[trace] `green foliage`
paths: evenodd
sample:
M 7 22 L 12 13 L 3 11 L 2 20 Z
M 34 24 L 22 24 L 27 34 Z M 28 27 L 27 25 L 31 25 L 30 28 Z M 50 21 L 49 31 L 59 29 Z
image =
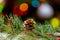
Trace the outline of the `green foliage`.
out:
M 50 23 L 47 21 L 44 22 L 44 24 L 38 23 L 37 21 L 36 24 L 34 26 L 36 27 L 31 31 L 32 33 L 26 35 L 26 34 L 23 35 L 23 34 L 19 34 L 22 35 L 22 37 L 18 36 L 19 37 L 18 40 L 25 40 L 26 38 L 27 40 L 30 39 L 30 40 L 35 40 L 35 37 L 36 39 L 42 39 L 42 40 L 55 40 L 55 37 L 54 36 L 48 36 L 48 35 L 46 35 L 47 32 L 48 34 L 54 34 L 57 31 L 60 32 L 59 30 L 60 30 L 60 28 L 55 29 L 51 26 Z M 24 28 L 23 28 L 23 22 L 22 20 L 21 17 L 19 17 L 15 15 L 10 14 L 9 16 L 7 16 L 5 18 L 3 16 L 0 16 L 0 30 L 1 32 L 6 32 L 7 33 L 13 32 L 14 33 L 14 35 L 17 34 L 16 36 L 23 31 L 22 30 L 24 30 Z M 12 17 L 12 22 L 8 22 L 8 19 L 11 17 Z M 11 37 L 11 39 L 13 40 L 13 38 L 16 37 L 11 35 L 11 36 L 8 36 Z M 24 35 L 25 35 L 25 36 Z M 34 39 L 33 38 L 34 38 Z
M 1 17 L 0 20 L 0 31 L 1 31 L 9 33 L 11 32 L 11 31 L 15 33 L 13 34 L 17 33 L 16 34 L 21 32 L 23 28 L 22 23 L 23 25 L 22 21 L 23 20 L 19 17 L 15 15 L 9 14 L 11 15 L 7 16 L 4 18 Z M 12 18 L 12 22 L 8 22 L 10 21 L 8 20 L 11 16 Z
M 4 19 L 3 15 L 1 13 L 0 15 L 0 32 L 3 31 Z
M 59 27 L 55 29 L 57 32 L 60 32 L 60 27 Z
M 3 23 L 4 25 L 4 17 L 1 13 L 0 15 L 0 27 Z
M 35 29 L 41 33 L 41 34 L 48 33 L 52 33 L 56 32 L 54 28 L 49 24 L 36 24 L 36 25 Z
M 23 22 L 22 24 L 22 19 L 15 15 L 13 15 L 12 23 L 13 25 L 13 29 L 15 33 L 22 31 L 23 25 L 22 26 Z
M 40 33 L 37 35 L 39 35 L 44 38 L 48 38 L 46 39 L 51 40 L 55 38 L 54 36 L 50 36 L 46 35 L 46 33 L 50 34 L 54 34 L 56 31 L 47 21 L 45 22 L 43 23 L 45 24 L 36 23 L 35 27 L 35 31 L 36 30 Z

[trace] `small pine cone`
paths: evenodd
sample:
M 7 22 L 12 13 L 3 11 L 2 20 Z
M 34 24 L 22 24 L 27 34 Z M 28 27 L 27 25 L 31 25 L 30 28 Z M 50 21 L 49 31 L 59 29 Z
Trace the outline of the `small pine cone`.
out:
M 26 22 L 25 20 L 23 24 L 24 26 L 27 30 L 31 30 L 35 28 L 34 27 L 35 21 L 32 19 L 27 19 Z

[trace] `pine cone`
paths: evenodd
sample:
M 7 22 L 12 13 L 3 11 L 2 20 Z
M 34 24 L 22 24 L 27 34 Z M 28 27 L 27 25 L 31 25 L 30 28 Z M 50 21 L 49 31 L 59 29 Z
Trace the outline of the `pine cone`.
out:
M 24 26 L 27 30 L 31 30 L 35 28 L 34 27 L 35 21 L 32 19 L 27 19 L 26 22 L 25 20 L 23 24 Z

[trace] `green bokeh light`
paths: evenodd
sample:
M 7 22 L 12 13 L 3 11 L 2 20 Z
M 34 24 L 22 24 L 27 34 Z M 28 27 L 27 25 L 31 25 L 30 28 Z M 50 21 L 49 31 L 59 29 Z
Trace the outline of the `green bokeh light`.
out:
M 3 4 L 0 4 L 0 12 L 2 12 L 3 8 Z

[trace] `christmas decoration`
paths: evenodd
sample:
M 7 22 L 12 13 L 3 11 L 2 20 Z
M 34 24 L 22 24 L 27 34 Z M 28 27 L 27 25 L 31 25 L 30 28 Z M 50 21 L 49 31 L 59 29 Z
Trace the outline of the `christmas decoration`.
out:
M 32 1 L 31 5 L 34 7 L 38 7 L 39 3 L 40 5 L 39 1 L 35 0 L 36 1 Z
M 54 18 L 52 19 L 51 20 L 51 25 L 55 28 L 59 27 L 59 19 L 55 18 Z
M 34 27 L 35 21 L 32 19 L 28 19 L 25 21 L 24 22 L 23 24 L 24 26 L 27 30 L 32 30 Z
M 51 18 L 53 15 L 53 10 L 51 6 L 47 3 L 43 3 L 39 5 L 41 6 L 38 7 L 37 13 L 39 13 L 37 15 L 42 18 Z
M 56 9 L 54 7 L 50 7 L 53 5 L 49 6 L 51 5 L 47 3 L 50 3 L 48 1 L 50 0 L 22 0 L 24 1 L 18 0 L 0 0 L 0 40 L 60 40 L 59 35 L 60 37 L 60 26 L 59 28 L 60 24 L 60 17 L 59 19 L 60 15 L 59 12 L 60 14 L 60 12 L 54 10 Z M 36 19 L 38 18 L 41 20 Z

